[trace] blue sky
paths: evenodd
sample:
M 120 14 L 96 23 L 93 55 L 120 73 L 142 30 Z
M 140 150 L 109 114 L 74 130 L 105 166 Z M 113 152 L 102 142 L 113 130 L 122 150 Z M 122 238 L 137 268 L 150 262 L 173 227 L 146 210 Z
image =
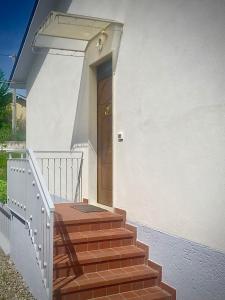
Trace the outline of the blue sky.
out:
M 33 8 L 35 0 L 24 0 L 20 1 L 16 0 L 12 0 L 8 1 L 2 1 L 5 2 L 1 4 L 0 15 L 0 54 L 17 54 L 26 29 L 27 24 Z M 0 55 L 0 69 L 2 69 L 5 74 L 7 80 L 9 78 L 13 65 L 12 60 L 7 57 Z

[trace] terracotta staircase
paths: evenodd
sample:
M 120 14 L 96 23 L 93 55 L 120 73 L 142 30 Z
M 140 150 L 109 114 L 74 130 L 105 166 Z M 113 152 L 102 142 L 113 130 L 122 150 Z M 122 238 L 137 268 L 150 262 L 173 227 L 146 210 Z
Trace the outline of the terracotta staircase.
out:
M 137 300 L 163 300 L 176 299 L 176 295 L 175 290 L 166 285 L 161 282 L 161 267 L 148 260 L 148 247 L 136 240 L 136 232 L 135 227 L 125 224 L 125 211 L 117 210 L 113 213 L 107 211 L 99 212 L 83 213 L 73 208 L 71 204 L 57 204 L 56 208 L 54 238 L 54 283 L 53 300 L 84 300 L 88 299 L 105 300 L 124 300 L 128 299 Z

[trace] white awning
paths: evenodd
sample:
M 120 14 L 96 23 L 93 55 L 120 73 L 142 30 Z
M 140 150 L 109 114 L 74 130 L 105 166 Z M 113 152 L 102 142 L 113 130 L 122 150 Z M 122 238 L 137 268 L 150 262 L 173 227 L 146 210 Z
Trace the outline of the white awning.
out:
M 96 18 L 90 17 L 71 14 L 66 14 L 58 12 L 51 11 L 46 20 L 36 34 L 33 45 L 37 47 L 64 49 L 64 50 L 85 51 L 87 44 L 91 40 L 106 29 L 111 23 L 118 23 L 110 20 L 104 20 Z

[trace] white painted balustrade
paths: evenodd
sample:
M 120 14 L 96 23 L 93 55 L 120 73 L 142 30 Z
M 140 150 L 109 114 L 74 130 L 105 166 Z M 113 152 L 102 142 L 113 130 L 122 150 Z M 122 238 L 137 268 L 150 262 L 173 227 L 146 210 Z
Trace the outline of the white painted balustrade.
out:
M 54 205 L 38 164 L 32 150 L 27 150 L 25 154 L 25 158 L 10 158 L 8 161 L 8 169 L 7 173 L 8 179 L 8 206 L 12 213 L 14 214 L 23 221 L 24 221 L 29 231 L 30 238 L 35 250 L 37 262 L 40 268 L 44 285 L 49 299 L 53 298 L 52 297 L 53 260 L 53 237 L 54 215 Z
M 7 172 L 8 182 L 8 207 L 13 215 L 14 215 L 27 225 L 28 232 L 36 254 L 36 261 L 39 266 L 43 281 L 47 294 L 48 299 L 52 299 L 53 258 L 53 237 L 54 215 L 54 202 L 63 202 L 67 201 L 74 202 L 80 202 L 82 199 L 82 175 L 83 155 L 83 151 L 66 151 L 62 152 L 52 151 L 41 151 L 33 153 L 31 149 L 24 151 L 8 150 L 9 156 Z M 21 158 L 13 158 L 12 153 L 20 153 Z
M 43 175 L 48 189 L 53 199 L 54 203 L 71 202 L 82 202 L 82 177 L 83 155 L 83 151 L 35 151 L 35 156 L 39 164 L 41 171 Z

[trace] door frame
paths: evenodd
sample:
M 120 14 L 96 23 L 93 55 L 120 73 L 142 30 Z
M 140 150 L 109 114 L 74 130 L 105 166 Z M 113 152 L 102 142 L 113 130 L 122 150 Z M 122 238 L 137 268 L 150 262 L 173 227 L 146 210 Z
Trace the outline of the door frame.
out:
M 112 123 L 112 136 L 113 134 L 112 144 L 113 158 L 112 156 L 113 176 L 112 180 L 113 186 L 113 192 L 112 207 L 117 203 L 116 198 L 117 188 L 116 184 L 117 180 L 117 167 L 116 160 L 117 154 L 116 149 L 117 145 L 117 141 L 114 136 L 116 127 L 115 124 L 116 119 L 115 110 L 116 106 L 115 99 L 115 85 L 114 76 L 116 71 L 120 46 L 123 32 L 123 23 L 111 23 L 105 30 L 105 38 L 102 49 L 97 48 L 100 35 L 98 35 L 90 41 L 86 49 L 85 56 L 81 56 L 81 60 L 83 60 L 82 72 L 78 96 L 76 114 L 72 136 L 71 147 L 82 149 L 84 153 L 83 176 L 83 194 L 84 198 L 89 199 L 90 203 L 97 205 L 97 134 L 97 114 L 96 110 L 97 106 L 97 93 L 96 89 L 97 85 L 96 71 L 96 67 L 108 59 L 112 58 L 112 110 L 113 114 Z M 110 211 L 110 206 L 106 208 Z

